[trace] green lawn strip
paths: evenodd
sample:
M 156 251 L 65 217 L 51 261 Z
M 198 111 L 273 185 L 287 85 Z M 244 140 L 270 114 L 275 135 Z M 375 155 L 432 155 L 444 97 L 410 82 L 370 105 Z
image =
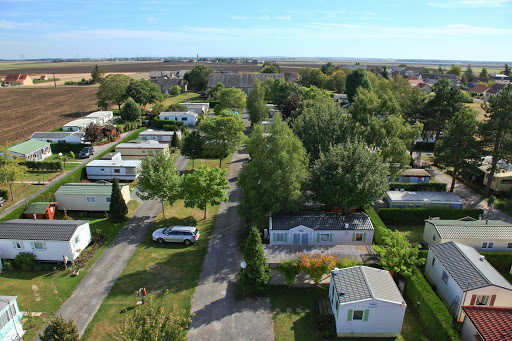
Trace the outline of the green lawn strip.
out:
M 110 340 L 107 332 L 112 331 L 115 325 L 121 322 L 126 312 L 134 308 L 137 298 L 137 290 L 141 287 L 145 287 L 149 294 L 155 294 L 157 299 L 164 299 L 164 306 L 170 308 L 175 305 L 181 310 L 190 311 L 192 297 L 198 284 L 214 223 L 219 206 L 208 207 L 207 220 L 202 220 L 203 214 L 201 210 L 184 207 L 182 200 L 172 206 L 166 205 L 166 219 L 160 214 L 124 270 L 119 277 L 111 291 L 105 299 L 86 330 L 82 340 Z M 157 228 L 171 226 L 178 224 L 196 226 L 201 234 L 199 241 L 190 247 L 176 243 L 159 244 L 153 241 L 151 237 L 153 231 Z M 169 294 L 164 298 L 163 294 L 169 289 Z
M 407 239 L 411 244 L 413 246 L 420 244 L 423 240 L 423 238 L 424 226 L 420 225 L 391 225 L 387 227 L 391 230 L 397 230 L 404 234 Z
M 321 335 L 317 328 L 317 317 L 315 311 L 319 300 L 328 296 L 328 290 L 317 287 L 309 287 L 305 288 L 281 286 L 271 286 L 269 293 L 273 312 L 274 328 L 276 341 L 309 340 L 326 340 Z M 386 340 L 426 341 L 429 340 L 425 333 L 423 328 L 415 314 L 408 308 L 405 314 L 404 321 L 401 334 L 396 338 L 387 338 Z M 359 341 L 368 341 L 377 340 L 374 338 L 350 338 L 350 340 Z M 286 308 L 292 308 L 292 313 L 286 312 Z M 296 312 L 296 308 L 301 308 L 302 312 Z M 276 308 L 280 308 L 281 312 L 275 312 Z M 310 312 L 306 312 L 305 309 L 310 309 Z
M 20 200 L 25 197 L 29 196 L 38 191 L 41 187 L 40 185 L 36 185 L 16 183 L 12 186 L 14 194 L 14 201 L 11 201 L 9 186 L 1 187 L 1 188 L 9 190 L 8 197 L 4 198 L 6 200 L 3 205 L 0 209 L 0 212 L 6 209 Z M 26 206 L 19 214 L 21 215 L 26 208 Z
M 32 199 L 26 204 L 14 210 L 2 218 L 1 217 L 0 221 L 4 221 L 19 218 L 25 210 L 28 204 L 35 202 L 47 201 L 51 201 L 55 199 L 54 194 L 62 185 L 66 183 L 77 182 L 85 178 L 85 169 L 86 165 L 84 165 L 79 168 L 67 176 L 50 187 L 44 192 L 39 196 Z M 104 155 L 114 150 L 116 145 L 120 143 L 126 142 L 137 138 L 140 132 L 146 129 L 145 127 L 136 130 L 129 135 L 117 142 L 116 144 L 109 148 L 104 152 L 96 156 L 94 160 L 101 158 Z M 39 189 L 37 188 L 33 191 L 29 195 L 37 191 Z M 21 199 L 18 195 L 18 200 Z
M 68 299 L 96 260 L 117 235 L 120 230 L 126 223 L 111 224 L 106 218 L 89 220 L 91 232 L 100 231 L 106 236 L 106 243 L 96 253 L 79 275 L 75 277 L 63 270 L 59 270 L 55 272 L 49 270 L 33 272 L 11 272 L 3 271 L 0 275 L 0 292 L 4 295 L 11 295 L 18 296 L 18 303 L 21 311 L 44 312 L 44 316 L 48 316 L 58 311 L 63 302 Z M 31 329 L 24 325 L 24 329 L 28 332 L 24 336 L 26 340 L 31 340 L 41 328 L 44 322 L 43 317 L 32 318 L 34 325 Z M 40 300 L 37 299 L 36 293 L 38 293 Z M 132 204 L 132 212 L 134 204 Z
M 194 92 L 187 91 L 187 92 L 181 94 L 177 96 L 166 98 L 162 103 L 164 107 L 166 110 L 168 106 L 172 104 L 178 104 L 184 102 L 188 100 L 192 102 L 196 102 L 199 98 L 199 94 Z M 146 109 L 151 109 L 154 105 L 154 103 L 146 105 Z
M 201 165 L 206 165 L 210 168 L 219 167 L 219 159 L 205 158 L 207 159 L 198 159 L 194 160 L 194 168 L 196 168 Z M 231 163 L 232 154 L 229 154 L 227 157 L 222 160 L 222 167 L 220 168 L 228 170 Z M 187 166 L 187 171 L 188 171 L 192 170 L 193 162 L 193 160 L 190 160 Z

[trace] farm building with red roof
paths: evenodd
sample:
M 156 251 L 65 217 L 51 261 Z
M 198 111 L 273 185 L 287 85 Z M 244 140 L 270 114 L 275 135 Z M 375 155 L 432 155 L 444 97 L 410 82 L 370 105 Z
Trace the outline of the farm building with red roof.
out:
M 15 85 L 32 85 L 33 83 L 32 79 L 26 74 L 8 74 L 5 79 L 4 81 L 6 84 Z

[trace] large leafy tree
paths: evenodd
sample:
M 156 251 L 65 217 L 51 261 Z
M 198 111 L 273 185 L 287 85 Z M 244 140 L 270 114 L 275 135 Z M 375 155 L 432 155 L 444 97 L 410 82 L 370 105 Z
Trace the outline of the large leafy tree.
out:
M 369 204 L 379 198 L 383 197 L 388 187 L 387 177 L 388 171 L 379 153 L 371 150 L 364 143 L 355 141 L 340 145 L 332 146 L 326 153 L 322 153 L 311 170 L 308 187 L 312 194 L 312 199 L 331 208 L 342 209 L 346 211 Z
M 7 147 L 2 147 L 0 154 L 0 185 L 8 185 L 10 190 L 11 200 L 14 201 L 12 186 L 15 182 L 22 180 L 26 175 L 28 171 L 27 167 L 22 164 L 23 160 L 20 158 L 15 156 L 9 151 Z
M 242 216 L 258 223 L 264 222 L 267 215 L 281 211 L 293 211 L 300 208 L 302 196 L 301 190 L 306 173 L 308 161 L 306 152 L 300 141 L 286 123 L 277 116 L 267 134 L 261 125 L 256 125 L 247 144 L 247 150 L 253 160 L 244 166 L 239 175 L 239 184 L 242 189 L 243 195 L 242 201 L 239 209 Z
M 322 65 L 321 70 L 323 73 L 329 76 L 333 74 L 336 70 L 336 66 L 331 62 L 329 62 L 327 63 Z
M 111 339 L 117 341 L 185 341 L 191 319 L 185 311 L 180 311 L 175 307 L 169 310 L 164 309 L 164 300 L 150 295 L 146 298 L 146 304 L 136 306 L 133 313 L 125 314 L 127 315 L 121 323 L 115 326 L 115 331 L 107 333 Z M 54 340 L 65 340 L 63 339 L 51 339 Z
M 185 201 L 185 207 L 195 207 L 204 210 L 204 220 L 207 216 L 207 205 L 217 205 L 228 200 L 226 193 L 229 188 L 229 182 L 226 178 L 227 170 L 216 167 L 210 168 L 205 165 L 201 165 L 190 174 L 185 177 L 182 188 L 182 194 Z
M 194 130 L 184 138 L 181 149 L 181 154 L 192 159 L 193 163 L 193 170 L 195 165 L 195 159 L 201 158 L 203 151 L 204 145 L 204 141 L 201 135 L 195 130 Z
M 449 70 L 448 69 L 447 74 L 453 74 L 459 76 L 462 74 L 462 68 L 458 65 L 453 64 Z
M 299 79 L 298 83 L 301 85 L 306 87 L 315 86 L 322 89 L 326 87 L 327 82 L 328 78 L 325 73 L 318 69 L 308 68 L 304 68 L 299 71 Z
M 121 110 L 121 104 L 127 99 L 126 90 L 132 78 L 122 74 L 111 74 L 102 79 L 96 95 L 98 100 L 98 105 L 105 108 L 110 104 L 116 104 Z
M 489 74 L 487 68 L 483 67 L 485 68 L 482 68 L 481 73 L 480 71 L 479 77 L 488 79 L 489 78 Z
M 260 70 L 261 73 L 280 73 L 280 66 L 276 63 L 268 61 L 265 61 Z
M 445 125 L 451 120 L 458 111 L 460 111 L 463 105 L 464 97 L 460 90 L 456 87 L 450 87 L 450 83 L 447 79 L 441 78 L 434 84 L 433 88 L 435 95 L 429 99 L 425 106 L 423 122 L 425 123 L 425 130 L 435 132 L 435 145 L 434 154 L 437 155 L 437 142 Z
M 256 227 L 252 227 L 251 229 L 244 249 L 243 256 L 247 264 L 246 269 L 240 270 L 239 277 L 239 282 L 246 293 L 260 293 L 267 290 L 271 275 L 268 261 L 265 255 L 260 233 Z
M 159 86 L 145 79 L 142 79 L 138 81 L 132 79 L 126 89 L 126 93 L 127 97 L 130 97 L 137 103 L 144 108 L 148 103 L 154 103 L 161 99 L 161 90 Z
M 196 65 L 192 70 L 185 73 L 184 79 L 188 81 L 189 85 L 194 89 L 198 91 L 202 91 L 207 89 L 208 83 L 209 78 L 210 74 L 214 72 L 214 70 L 204 65 Z
M 38 336 L 41 341 L 53 341 L 57 340 L 70 341 L 77 341 L 80 339 L 77 328 L 74 322 L 70 318 L 69 320 L 62 318 L 64 317 L 54 315 L 51 318 L 45 328 L 42 335 Z
M 225 89 L 225 88 L 224 84 L 219 82 L 220 83 L 218 83 L 207 91 L 209 101 L 213 101 L 218 100 L 219 95 L 221 91 Z
M 353 70 L 347 75 L 346 80 L 346 93 L 349 100 L 351 103 L 355 96 L 358 88 L 361 87 L 371 92 L 372 90 L 372 86 L 368 77 L 368 73 L 362 67 L 357 69 Z
M 265 96 L 265 89 L 257 77 L 254 78 L 253 88 L 249 94 L 247 100 L 247 110 L 249 114 L 249 118 L 252 124 L 256 124 L 267 118 L 268 118 L 269 109 L 266 105 Z
M 487 113 L 486 118 L 480 128 L 480 134 L 482 143 L 491 153 L 492 159 L 491 168 L 489 172 L 487 184 L 485 190 L 485 196 L 488 196 L 490 192 L 490 186 L 493 180 L 496 171 L 497 163 L 500 159 L 506 159 L 512 157 L 512 137 L 511 133 L 512 119 L 512 86 L 508 84 L 498 95 L 489 97 L 488 105 L 483 106 Z
M 205 142 L 204 147 L 205 154 L 219 158 L 220 167 L 222 164 L 222 159 L 230 153 L 237 151 L 242 145 L 245 139 L 245 136 L 243 132 L 245 128 L 244 122 L 242 120 L 232 117 L 216 117 L 202 121 L 199 126 L 199 130 L 202 134 Z
M 96 64 L 91 73 L 91 78 L 93 83 L 100 83 L 106 73 L 104 69 L 100 67 Z
M 139 105 L 130 97 L 126 100 L 126 102 L 123 106 L 120 112 L 121 118 L 126 121 L 134 121 L 141 118 L 141 109 Z
M 122 195 L 119 185 L 119 180 L 116 178 L 114 178 L 110 202 L 109 213 L 109 220 L 114 223 L 122 222 L 126 220 L 126 216 L 128 213 L 128 209 L 125 201 Z
M 342 70 L 337 70 L 331 75 L 327 81 L 326 87 L 330 90 L 334 91 L 337 93 L 344 93 L 346 88 L 346 73 Z
M 412 247 L 405 236 L 400 231 L 395 231 L 383 238 L 386 247 L 378 247 L 378 251 L 380 254 L 382 267 L 387 270 L 406 277 L 411 275 L 413 266 L 424 264 L 424 259 L 418 257 L 418 252 L 421 247 L 419 244 L 414 247 Z
M 180 198 L 181 190 L 181 185 L 182 179 L 174 163 L 174 159 L 168 155 L 163 153 L 157 153 L 142 160 L 140 175 L 137 184 L 137 195 L 143 200 L 149 200 L 158 199 L 162 206 L 164 219 L 165 217 L 165 203 L 169 202 L 171 205 Z
M 450 191 L 453 192 L 455 184 L 455 180 L 460 170 L 469 168 L 472 165 L 476 164 L 481 157 L 480 146 L 476 138 L 478 128 L 477 113 L 471 108 L 463 107 L 445 127 L 443 136 L 439 142 L 437 162 L 444 164 L 449 167 L 453 167 L 453 176 Z
M 321 152 L 326 152 L 331 145 L 346 143 L 347 141 L 356 137 L 357 133 L 356 126 L 352 121 L 348 115 L 342 113 L 341 108 L 332 102 L 317 101 L 310 107 L 305 109 L 302 114 L 293 121 L 293 129 L 295 133 L 300 139 L 312 162 L 319 158 Z
M 226 88 L 228 89 L 221 90 L 219 94 L 219 103 L 223 108 L 240 109 L 244 109 L 246 106 L 246 100 L 247 96 L 241 89 L 233 88 Z

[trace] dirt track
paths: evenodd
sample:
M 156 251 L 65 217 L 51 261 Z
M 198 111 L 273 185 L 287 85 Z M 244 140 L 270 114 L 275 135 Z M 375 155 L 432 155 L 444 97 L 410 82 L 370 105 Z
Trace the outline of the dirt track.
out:
M 97 109 L 96 98 L 97 87 L 33 88 L 18 88 L 0 88 L 0 144 L 19 142 L 28 139 L 34 131 L 49 131 L 59 127 L 68 122 L 81 117 Z

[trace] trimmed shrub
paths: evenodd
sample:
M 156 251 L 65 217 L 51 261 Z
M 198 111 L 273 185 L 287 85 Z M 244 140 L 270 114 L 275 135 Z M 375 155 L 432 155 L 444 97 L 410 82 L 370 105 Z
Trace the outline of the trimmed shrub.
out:
M 15 267 L 24 271 L 31 271 L 33 270 L 35 265 L 36 265 L 36 256 L 32 253 L 26 252 L 22 252 L 17 254 L 13 261 Z
M 25 161 L 21 163 L 31 170 L 34 171 L 34 170 L 39 171 L 55 171 L 62 170 L 63 166 L 61 162 L 59 161 Z
M 421 191 L 442 192 L 446 192 L 447 190 L 447 184 L 445 183 L 391 183 L 389 184 L 389 188 L 390 190 L 394 190 L 397 188 L 402 189 L 400 188 L 404 188 L 406 192 L 407 191 Z
M 459 335 L 452 323 L 452 317 L 446 307 L 435 293 L 423 275 L 418 268 L 414 266 L 412 270 L 412 275 L 406 279 L 405 293 L 414 304 L 419 303 L 416 307 L 421 318 L 431 333 L 434 340 L 444 341 L 445 340 L 460 340 Z
M 383 245 L 384 243 L 384 237 L 388 237 L 391 236 L 392 232 L 385 225 L 373 207 L 369 206 L 364 209 L 366 214 L 369 216 L 374 227 L 374 237 L 375 243 L 379 245 Z
M 181 127 L 183 126 L 183 122 L 179 121 L 161 120 L 157 118 L 154 118 L 152 122 L 153 127 L 161 129 L 163 129 L 165 125 L 176 125 L 177 127 Z
M 50 146 L 53 154 L 58 154 L 59 152 L 66 153 L 70 153 L 71 151 L 76 155 L 78 155 L 81 150 L 85 147 L 90 146 L 89 144 L 73 143 L 51 143 Z
M 416 142 L 414 146 L 414 151 L 420 151 L 433 152 L 434 150 L 435 143 L 433 142 Z
M 482 209 L 447 209 L 425 208 L 381 208 L 378 212 L 379 216 L 385 224 L 396 225 L 423 225 L 425 220 L 434 217 L 438 217 L 441 219 L 457 220 L 468 216 L 477 219 L 485 213 Z
M 4 197 L 2 198 L 7 199 L 9 196 L 9 191 L 6 189 L 0 189 L 0 197 Z

